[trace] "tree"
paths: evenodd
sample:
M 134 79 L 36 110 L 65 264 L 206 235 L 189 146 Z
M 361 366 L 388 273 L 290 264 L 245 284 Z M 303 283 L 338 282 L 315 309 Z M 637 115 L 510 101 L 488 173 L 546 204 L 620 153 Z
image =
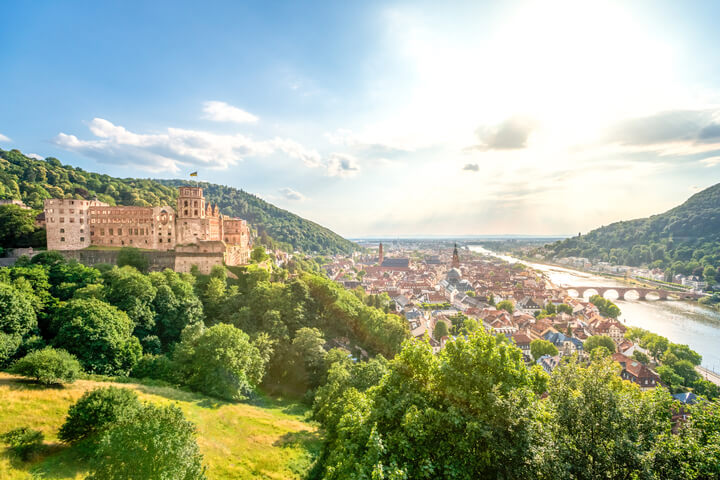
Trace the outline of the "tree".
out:
M 121 480 L 132 479 L 165 480 L 173 479 L 184 480 L 204 480 L 206 476 L 196 439 L 195 425 L 184 418 L 182 411 L 176 406 L 155 406 L 151 404 L 145 404 L 127 412 L 111 424 L 100 440 L 93 474 L 88 479 L 93 480 Z
M 606 299 L 599 295 L 593 295 L 589 299 L 591 303 L 595 305 L 598 309 L 601 315 L 607 317 L 617 319 L 621 312 L 620 309 L 611 301 Z
M 65 349 L 76 356 L 86 371 L 104 374 L 127 374 L 138 360 L 142 352 L 138 339 L 132 336 L 133 324 L 126 313 L 111 305 L 96 299 L 73 299 L 61 306 L 58 310 L 54 325 L 57 334 L 53 342 L 55 346 Z
M 564 303 L 559 305 L 556 308 L 557 313 L 561 313 L 572 314 L 573 310 L 573 308 L 569 305 Z
M 659 356 L 667 350 L 669 346 L 669 342 L 666 338 L 656 334 L 650 333 L 646 333 L 641 340 L 641 346 L 649 350 L 655 360 L 657 360 Z
M 292 346 L 295 362 L 303 366 L 303 370 L 304 384 L 312 388 L 318 387 L 326 374 L 326 370 L 325 358 L 327 354 L 323 346 L 325 342 L 322 332 L 315 328 L 303 327 L 297 331 L 292 342 Z
M 635 385 L 624 381 L 619 377 L 620 367 L 609 359 L 594 361 L 587 368 L 576 362 L 562 362 L 554 371 L 548 388 L 550 413 L 553 419 L 551 453 L 545 459 L 546 475 L 551 478 L 599 479 L 604 478 L 638 478 L 645 470 L 645 458 L 659 435 L 670 431 L 670 419 L 672 398 L 665 389 L 659 388 L 643 392 Z
M 609 336 L 605 335 L 595 335 L 591 336 L 584 342 L 583 347 L 586 352 L 590 353 L 596 348 L 602 346 L 606 348 L 610 353 L 614 353 L 616 350 L 616 346 L 614 341 Z
M 167 269 L 165 271 L 149 274 L 150 279 L 157 292 L 152 304 L 152 308 L 155 313 L 155 326 L 153 333 L 159 337 L 165 351 L 169 350 L 171 345 L 179 341 L 182 330 L 188 325 L 201 322 L 203 318 L 203 305 L 195 293 L 192 281 L 193 277 L 178 274 L 171 270 Z
M 536 361 L 544 355 L 554 356 L 558 354 L 558 350 L 556 346 L 550 342 L 542 339 L 536 339 L 530 342 L 530 346 L 531 354 L 534 360 Z
M 56 350 L 51 347 L 47 347 L 41 350 L 37 350 L 29 353 L 24 357 L 16 361 L 11 368 L 11 372 L 18 375 L 34 378 L 37 382 L 47 385 L 66 383 L 73 383 L 82 370 L 79 362 L 74 356 L 63 350 Z
M 24 338 L 37 328 L 37 320 L 33 304 L 32 293 L 20 290 L 11 285 L 0 282 L 0 366 L 5 365 L 16 353 Z
M 265 250 L 266 249 L 262 245 L 258 245 L 252 249 L 251 254 L 251 261 L 254 263 L 260 263 L 268 259 L 269 257 Z
M 708 283 L 708 285 L 712 286 L 716 283 L 716 279 L 717 271 L 712 265 L 708 265 L 704 268 L 703 273 L 703 277 L 704 281 Z
M 151 333 L 155 326 L 155 315 L 152 308 L 152 303 L 157 293 L 156 289 L 148 276 L 144 275 L 133 268 L 125 266 L 121 268 L 114 268 L 103 275 L 105 286 L 105 295 L 107 302 L 126 312 L 133 323 L 139 337 L 143 337 Z
M 514 312 L 514 307 L 513 303 L 509 300 L 504 300 L 502 301 L 497 303 L 496 308 L 499 310 L 504 310 L 511 314 Z
M 261 380 L 269 357 L 268 352 L 260 352 L 243 331 L 229 324 L 219 324 L 206 329 L 199 324 L 187 327 L 183 332 L 182 340 L 175 349 L 175 360 L 183 383 L 192 389 L 216 397 L 231 400 L 243 399 Z
M 17 457 L 24 461 L 30 460 L 33 455 L 43 449 L 43 444 L 44 434 L 40 431 L 31 429 L 28 427 L 19 427 L 0 435 L 0 441 L 4 442 Z
M 149 265 L 149 261 L 146 255 L 141 252 L 137 247 L 124 247 L 119 251 L 116 262 L 118 267 L 129 266 L 136 268 L 139 271 L 143 273 L 147 273 Z
M 110 387 L 98 388 L 85 392 L 79 400 L 70 407 L 66 418 L 58 433 L 58 438 L 64 442 L 69 443 L 92 437 L 104 431 L 121 417 L 130 411 L 140 407 L 140 403 L 136 392 L 128 388 L 120 388 Z
M 637 360 L 637 361 L 646 365 L 650 363 L 650 357 L 641 351 L 636 349 L 633 353 L 633 359 Z
M 436 323 L 435 328 L 433 332 L 433 337 L 439 341 L 443 337 L 450 335 L 448 329 L 446 322 L 439 319 Z
M 0 246 L 8 248 L 33 246 L 30 238 L 35 229 L 34 225 L 35 213 L 31 210 L 24 209 L 18 205 L 8 204 L 10 205 L 0 205 Z

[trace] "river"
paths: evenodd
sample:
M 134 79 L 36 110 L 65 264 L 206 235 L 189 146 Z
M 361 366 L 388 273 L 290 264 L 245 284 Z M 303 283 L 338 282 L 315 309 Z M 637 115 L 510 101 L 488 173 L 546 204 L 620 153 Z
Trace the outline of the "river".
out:
M 640 327 L 666 337 L 673 343 L 686 344 L 702 356 L 702 366 L 715 372 L 720 372 L 720 313 L 694 302 L 684 301 L 658 301 L 620 300 L 612 299 L 621 309 L 620 320 L 626 325 Z M 628 286 L 619 281 L 567 268 L 534 263 L 495 253 L 477 245 L 467 247 L 472 251 L 500 258 L 512 263 L 520 262 L 544 273 L 553 284 L 565 288 L 571 288 L 575 286 Z

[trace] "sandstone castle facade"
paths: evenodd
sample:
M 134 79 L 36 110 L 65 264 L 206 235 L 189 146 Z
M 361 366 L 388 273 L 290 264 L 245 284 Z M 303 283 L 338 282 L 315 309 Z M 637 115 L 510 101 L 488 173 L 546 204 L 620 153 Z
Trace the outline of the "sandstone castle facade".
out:
M 156 207 L 112 206 L 96 200 L 68 199 L 47 199 L 44 203 L 48 250 L 66 251 L 84 249 L 91 246 L 114 247 L 132 246 L 142 249 L 175 252 L 175 271 L 188 272 L 194 264 L 205 274 L 216 264 L 239 265 L 249 263 L 250 251 L 250 236 L 247 222 L 243 219 L 228 217 L 220 213 L 217 204 L 213 207 L 205 201 L 202 187 L 180 187 L 176 210 L 169 206 Z

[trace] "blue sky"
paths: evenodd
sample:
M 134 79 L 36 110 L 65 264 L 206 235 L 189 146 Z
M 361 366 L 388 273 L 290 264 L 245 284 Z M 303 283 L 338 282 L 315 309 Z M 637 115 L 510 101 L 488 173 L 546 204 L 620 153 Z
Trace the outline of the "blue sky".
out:
M 434 234 L 564 234 L 663 211 L 720 179 L 720 33 L 716 27 L 720 6 L 717 2 L 584 2 L 580 1 L 436 2 L 106 2 L 5 1 L 0 4 L 3 26 L 0 30 L 0 146 L 118 176 L 184 178 L 197 169 L 200 179 L 239 187 L 348 236 Z

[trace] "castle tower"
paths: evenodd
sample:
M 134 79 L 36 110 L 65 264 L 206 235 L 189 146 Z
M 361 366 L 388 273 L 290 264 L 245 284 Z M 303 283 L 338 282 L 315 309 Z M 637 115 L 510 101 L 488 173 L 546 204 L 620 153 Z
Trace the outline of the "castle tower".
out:
M 453 252 L 452 261 L 452 268 L 459 268 L 460 266 L 459 254 L 458 253 L 457 244 L 455 243 Z
M 199 240 L 205 240 L 204 218 L 205 220 L 207 213 L 202 187 L 189 187 L 179 187 L 179 192 L 176 215 L 177 219 L 177 244 L 195 243 Z
M 381 242 L 379 245 L 379 251 L 378 264 L 381 265 L 382 265 L 384 259 L 383 250 L 383 245 Z

